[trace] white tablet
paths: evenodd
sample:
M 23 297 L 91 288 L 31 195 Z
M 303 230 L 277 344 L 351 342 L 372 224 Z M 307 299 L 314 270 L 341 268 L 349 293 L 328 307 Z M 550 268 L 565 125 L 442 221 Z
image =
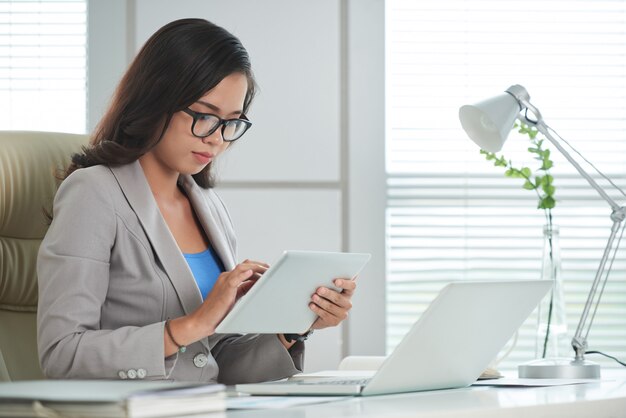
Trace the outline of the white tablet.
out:
M 277 262 L 269 268 L 251 289 L 235 305 L 216 329 L 216 333 L 305 333 L 316 319 L 316 314 L 307 307 L 318 286 L 334 287 L 333 280 L 339 278 L 354 279 L 370 258 L 370 254 L 329 252 L 297 251 L 285 251 Z

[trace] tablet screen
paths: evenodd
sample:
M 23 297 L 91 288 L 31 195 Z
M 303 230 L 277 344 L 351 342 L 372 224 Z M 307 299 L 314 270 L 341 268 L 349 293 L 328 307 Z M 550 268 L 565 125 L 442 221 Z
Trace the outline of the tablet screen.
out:
M 318 287 L 323 286 L 334 288 L 333 280 L 339 278 L 354 279 L 370 259 L 370 254 L 353 253 L 302 251 L 285 251 L 277 262 L 269 268 L 250 290 L 250 291 L 239 300 L 216 329 L 216 333 L 305 333 L 316 319 L 315 313 L 308 307 L 311 297 Z

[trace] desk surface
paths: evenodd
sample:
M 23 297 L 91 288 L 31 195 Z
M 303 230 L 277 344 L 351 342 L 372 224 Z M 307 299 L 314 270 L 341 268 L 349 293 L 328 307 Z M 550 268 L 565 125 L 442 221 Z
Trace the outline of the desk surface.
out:
M 603 377 L 602 381 L 583 384 L 547 387 L 473 387 L 458 389 L 368 397 L 349 397 L 335 402 L 273 410 L 228 411 L 225 416 L 233 418 L 254 418 L 271 416 L 275 418 L 306 418 L 363 417 L 447 417 L 530 417 L 534 416 L 549 417 L 626 417 L 626 373 L 611 373 L 616 377 Z

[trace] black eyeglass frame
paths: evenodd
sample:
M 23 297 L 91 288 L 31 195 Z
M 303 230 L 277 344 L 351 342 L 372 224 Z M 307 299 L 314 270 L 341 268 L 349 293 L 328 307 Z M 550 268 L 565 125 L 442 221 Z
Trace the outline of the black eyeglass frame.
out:
M 216 115 L 208 113 L 196 112 L 188 108 L 181 110 L 186 113 L 192 117 L 193 121 L 191 127 L 191 131 L 193 136 L 203 139 L 213 134 L 217 129 L 221 127 L 222 133 L 222 139 L 226 142 L 233 142 L 241 138 L 248 130 L 252 126 L 252 122 L 246 118 L 246 116 L 242 114 L 240 118 L 228 119 L 223 119 Z M 219 123 L 216 124 L 207 134 L 203 135 L 197 135 L 194 131 L 195 126 L 198 120 L 206 116 L 210 116 L 218 119 Z M 244 131 L 237 138 L 231 139 L 226 139 L 224 135 L 226 126 L 229 122 L 236 122 L 243 122 L 245 127 Z

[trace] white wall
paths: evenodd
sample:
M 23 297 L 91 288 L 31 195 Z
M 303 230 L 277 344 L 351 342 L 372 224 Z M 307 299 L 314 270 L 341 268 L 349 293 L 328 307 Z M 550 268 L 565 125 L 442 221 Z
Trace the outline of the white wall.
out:
M 88 87 L 87 92 L 88 100 L 87 107 L 88 111 L 87 124 L 89 130 L 92 131 L 106 109 L 115 87 L 122 75 L 128 63 L 128 57 L 130 53 L 128 38 L 128 17 L 126 0 L 110 0 L 106 1 L 88 0 L 88 63 L 87 67 L 88 73 L 87 77 Z
M 386 324 L 385 209 L 386 204 L 385 143 L 385 124 L 384 11 L 384 0 L 349 0 L 346 15 L 347 37 L 344 48 L 347 58 L 345 83 L 348 150 L 344 153 L 343 166 L 347 172 L 346 206 L 348 224 L 344 233 L 347 238 L 347 250 L 357 252 L 368 252 L 373 255 L 368 266 L 361 276 L 359 292 L 355 296 L 354 307 L 349 324 L 345 352 L 354 355 L 385 355 Z
M 128 61 L 149 36 L 165 23 L 183 17 L 205 18 L 224 27 L 240 38 L 249 51 L 260 91 L 249 115 L 254 124 L 252 130 L 219 161 L 219 192 L 231 210 L 240 241 L 240 259 L 250 258 L 272 262 L 286 249 L 310 249 L 332 251 L 362 251 L 374 253 L 372 261 L 360 278 L 353 312 L 349 321 L 343 326 L 318 332 L 307 342 L 306 370 L 334 369 L 345 354 L 384 354 L 384 234 L 383 119 L 384 99 L 382 86 L 383 64 L 382 36 L 383 0 L 262 0 L 232 0 L 227 2 L 214 0 L 114 0 L 107 2 L 92 0 L 90 4 L 90 63 L 102 63 L 90 68 L 90 127 L 95 125 Z M 120 28 L 117 36 L 110 37 L 110 28 Z M 348 92 L 349 88 L 363 89 L 363 94 Z

